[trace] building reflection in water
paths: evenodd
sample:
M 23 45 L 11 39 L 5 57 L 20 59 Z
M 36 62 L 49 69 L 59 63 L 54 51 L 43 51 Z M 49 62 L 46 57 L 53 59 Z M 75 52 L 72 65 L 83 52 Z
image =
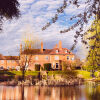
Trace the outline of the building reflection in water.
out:
M 21 86 L 23 87 L 19 86 L 14 87 L 8 86 L 0 86 L 0 100 L 91 100 L 87 98 L 89 96 L 86 96 L 90 93 L 87 93 L 87 89 L 83 86 L 84 87 L 80 86 L 72 87 L 73 86 L 67 87 L 46 87 L 30 86 Z

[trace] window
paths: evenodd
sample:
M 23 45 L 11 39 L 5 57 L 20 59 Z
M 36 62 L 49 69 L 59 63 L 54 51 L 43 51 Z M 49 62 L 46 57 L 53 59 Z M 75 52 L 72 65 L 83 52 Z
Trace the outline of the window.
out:
M 20 66 L 16 66 L 16 70 L 19 71 L 20 70 Z
M 59 66 L 57 62 L 56 64 L 56 68 L 60 67 Z
M 9 66 L 8 65 L 7 70 L 9 70 Z
M 35 60 L 38 60 L 38 56 L 35 56 Z
M 70 59 L 73 61 L 74 59 L 74 57 Z
M 66 53 L 68 53 L 66 49 L 65 52 Z
M 56 53 L 58 53 L 58 50 L 56 50 Z
M 14 60 L 12 60 L 12 63 L 14 63 Z
M 59 60 L 59 56 L 55 56 L 55 60 Z
M 3 70 L 3 66 L 2 67 L 1 65 L 0 70 Z
M 10 63 L 10 60 L 7 60 L 7 63 Z
M 4 62 L 4 60 L 1 60 L 2 65 Z
M 69 60 L 69 56 L 67 56 L 67 60 Z
M 12 66 L 12 69 L 14 69 L 14 66 Z
M 45 59 L 48 60 L 50 58 L 47 56 L 45 56 Z

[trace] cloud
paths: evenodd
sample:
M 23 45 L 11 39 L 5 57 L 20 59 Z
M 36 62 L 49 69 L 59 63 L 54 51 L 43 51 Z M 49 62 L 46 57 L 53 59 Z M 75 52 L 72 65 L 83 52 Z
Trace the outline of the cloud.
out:
M 47 30 L 43 31 L 41 29 L 55 14 L 56 13 L 56 9 L 60 7 L 62 5 L 63 1 L 64 0 L 19 0 L 20 4 L 20 8 L 21 14 L 22 14 L 20 18 L 16 20 L 17 19 L 14 19 L 10 21 L 5 20 L 2 34 L 0 34 L 0 53 L 5 54 L 3 55 L 8 55 L 8 52 L 13 55 L 18 55 L 18 51 L 17 53 L 16 49 L 19 48 L 20 42 L 22 41 L 22 37 L 23 33 L 28 32 L 34 34 L 36 34 L 40 40 L 44 42 L 44 47 L 47 48 L 53 48 L 54 45 L 60 40 L 62 40 L 63 44 L 63 47 L 70 48 L 72 46 L 73 42 L 74 31 L 70 31 L 70 32 L 64 34 L 60 34 L 60 30 L 62 30 L 69 26 L 62 23 L 65 22 L 65 19 L 63 19 L 63 14 L 62 16 L 62 20 L 60 17 L 58 21 L 50 26 Z M 65 17 L 67 20 L 70 15 L 74 12 L 75 13 L 77 13 L 77 9 L 72 6 L 69 6 L 69 8 L 65 10 Z M 82 9 L 83 9 L 84 5 L 81 5 L 83 6 L 79 8 Z M 80 11 L 82 10 L 78 10 Z M 68 24 L 70 24 L 69 22 Z

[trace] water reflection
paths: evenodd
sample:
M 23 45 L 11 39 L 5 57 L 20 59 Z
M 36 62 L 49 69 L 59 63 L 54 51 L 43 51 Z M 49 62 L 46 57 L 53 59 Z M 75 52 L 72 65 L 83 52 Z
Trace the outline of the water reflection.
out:
M 86 86 L 86 92 L 85 93 L 87 94 L 88 100 L 100 100 L 100 84 L 98 83 L 92 82 L 88 82 Z
M 96 84 L 94 84 L 88 83 L 88 84 L 81 86 L 71 87 L 73 86 L 67 87 L 39 87 L 29 86 L 31 87 L 25 86 L 18 86 L 14 87 L 8 86 L 0 86 L 0 100 L 100 100 L 100 85 Z

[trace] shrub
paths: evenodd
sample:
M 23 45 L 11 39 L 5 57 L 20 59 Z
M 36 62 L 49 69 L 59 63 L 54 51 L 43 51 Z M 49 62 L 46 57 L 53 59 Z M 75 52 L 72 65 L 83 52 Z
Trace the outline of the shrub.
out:
M 49 71 L 51 70 L 51 63 L 45 63 L 44 66 L 44 70 Z
M 28 69 L 28 71 L 31 71 L 31 69 Z
M 62 70 L 65 71 L 69 69 L 71 69 L 70 63 L 68 62 L 62 62 Z
M 73 70 L 66 70 L 68 71 L 63 71 L 62 73 L 62 77 L 67 78 L 65 79 L 76 78 L 77 76 L 77 72 Z
M 40 66 L 42 65 L 38 64 L 35 64 L 35 71 L 40 71 Z

